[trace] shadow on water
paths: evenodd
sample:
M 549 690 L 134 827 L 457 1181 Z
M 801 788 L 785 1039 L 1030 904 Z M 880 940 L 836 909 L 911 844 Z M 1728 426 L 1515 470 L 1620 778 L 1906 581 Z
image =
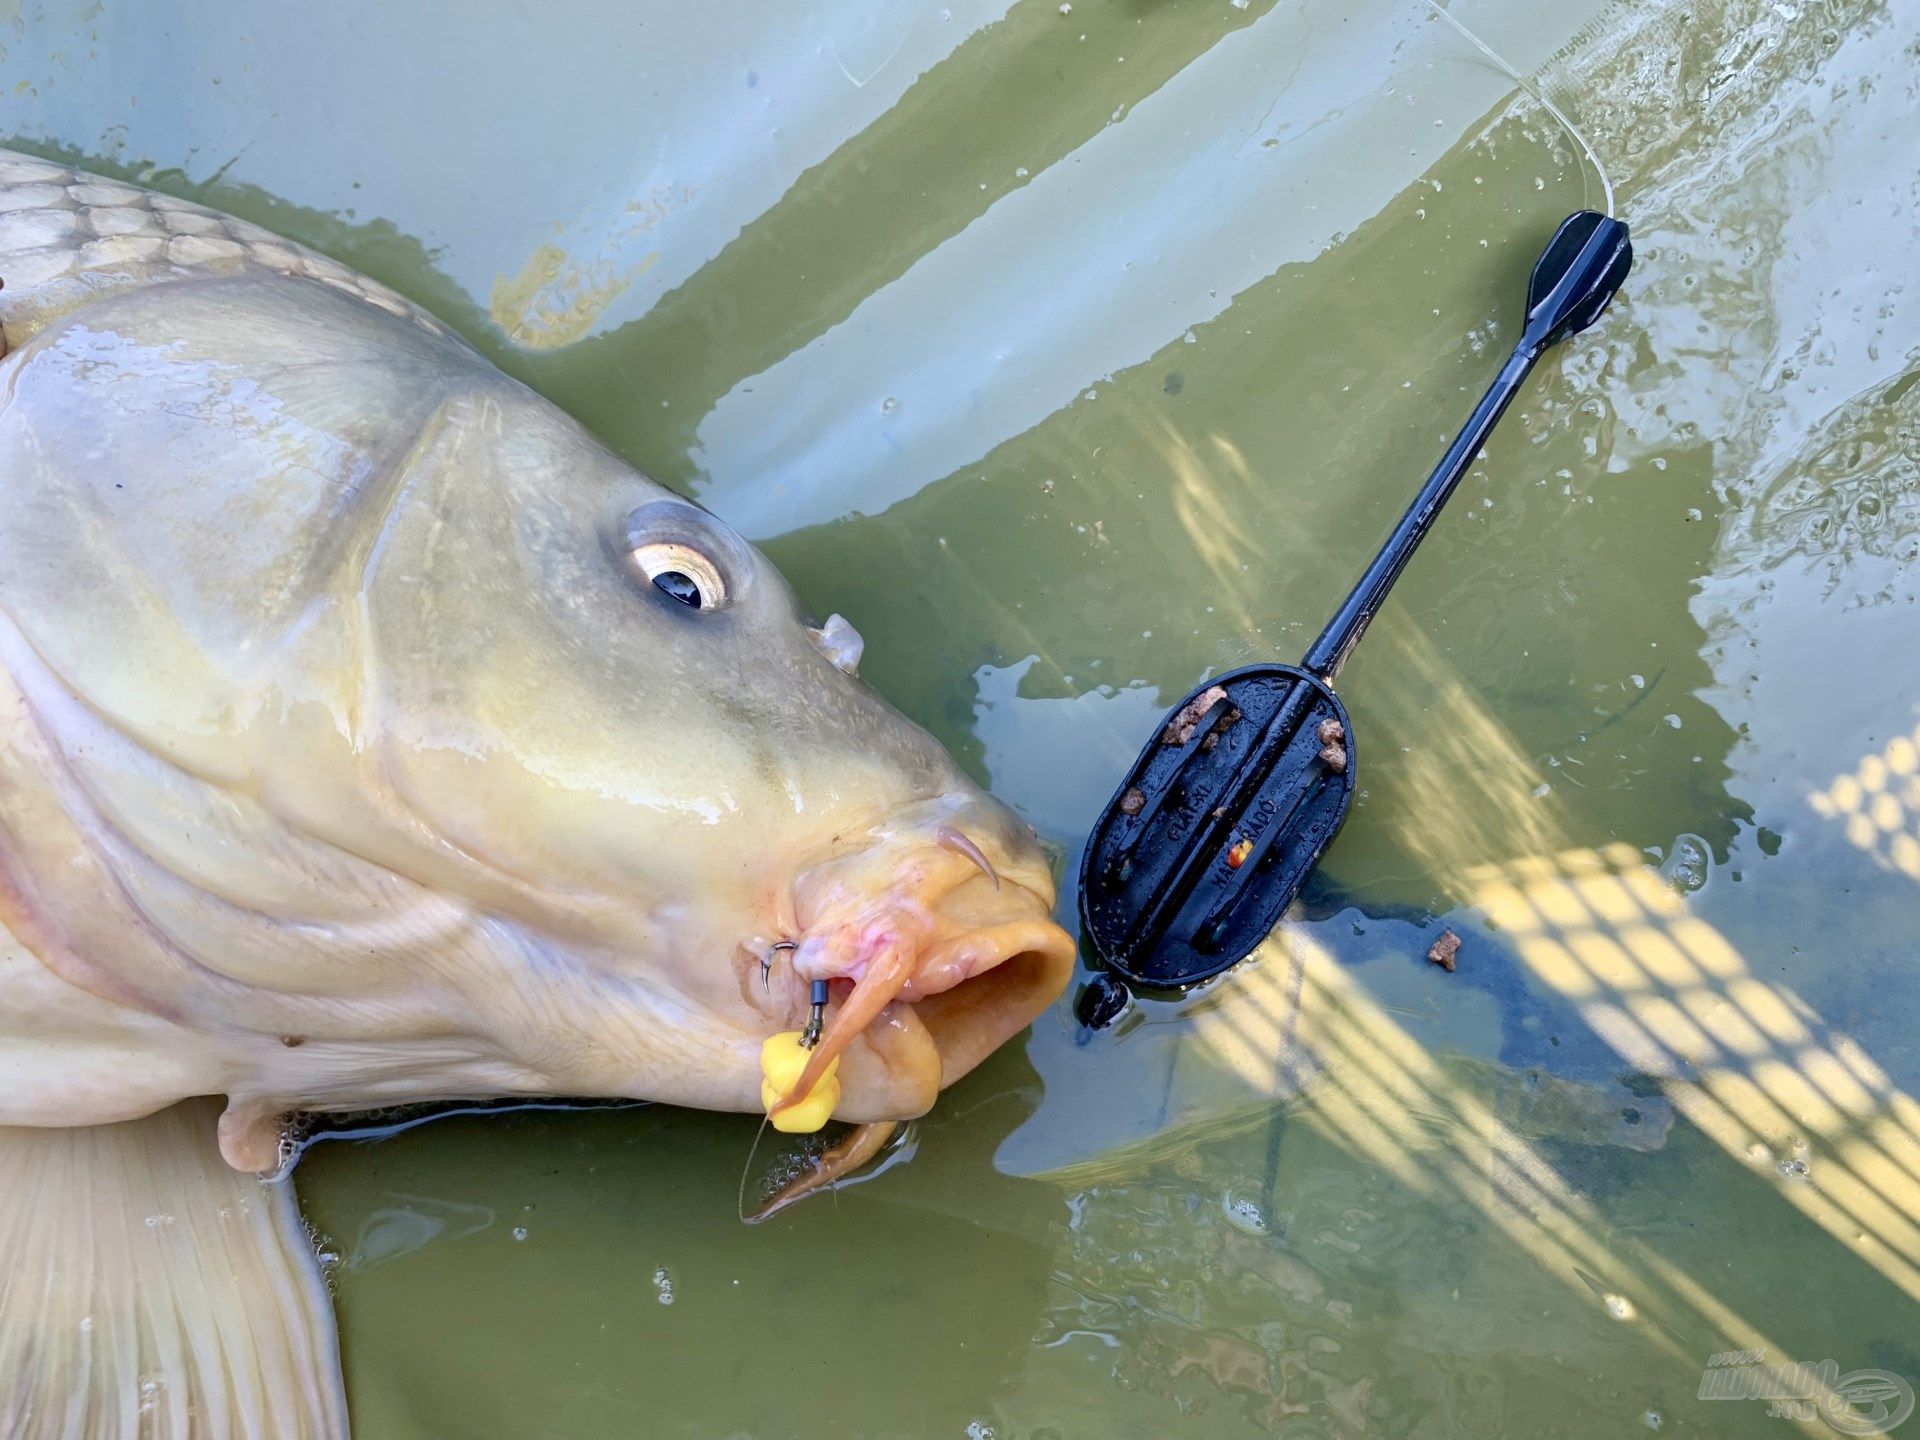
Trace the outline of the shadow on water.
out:
M 1154 1123 L 1131 1145 L 1110 1135 L 1052 1177 L 1075 1188 L 1077 1273 L 1107 1275 L 1151 1241 L 1176 1248 L 1161 1274 L 1208 1276 L 1205 1287 L 1130 1309 L 1126 1289 L 1056 1302 L 1056 1328 L 1118 1334 L 1137 1382 L 1177 1401 L 1184 1372 L 1202 1370 L 1250 1422 L 1275 1425 L 1301 1397 L 1398 1434 L 1439 1398 L 1419 1366 L 1397 1376 L 1344 1372 L 1331 1345 L 1301 1385 L 1301 1328 L 1340 1332 L 1355 1290 L 1390 1288 L 1400 1338 L 1444 1366 L 1465 1362 L 1504 1375 L 1502 1391 L 1449 1400 L 1462 1434 L 1498 1420 L 1509 1433 L 1535 1433 L 1556 1407 L 1534 1404 L 1533 1387 L 1583 1384 L 1558 1368 L 1573 1354 L 1584 1377 L 1631 1371 L 1649 1413 L 1725 1429 L 1778 1424 L 1763 1413 L 1711 1409 L 1694 1393 L 1707 1355 L 1729 1349 L 1811 1357 L 1846 1347 L 1854 1362 L 1910 1373 L 1920 1361 L 1905 1323 L 1920 1292 L 1920 1106 L 1857 1041 L 1828 1025 L 1790 985 L 1762 978 L 1674 884 L 1631 847 L 1566 848 L 1559 801 L 1513 785 L 1485 787 L 1477 762 L 1524 769 L 1510 731 L 1428 661 L 1414 669 L 1431 683 L 1442 739 L 1410 762 L 1408 785 L 1427 805 L 1488 807 L 1511 858 L 1486 863 L 1434 832 L 1419 858 L 1461 888 L 1472 973 L 1444 980 L 1450 1008 L 1472 1003 L 1457 986 L 1492 987 L 1514 1036 L 1545 1022 L 1547 1043 L 1597 1038 L 1625 1087 L 1594 1087 L 1470 1064 L 1435 1041 L 1436 1020 L 1391 969 L 1334 953 L 1316 925 L 1285 925 L 1254 966 L 1185 1006 L 1177 1024 L 1149 1023 L 1114 1042 Z M 1223 1265 L 1262 1276 L 1263 1310 L 1212 1279 Z M 1512 1316 L 1538 1305 L 1538 1350 L 1514 1334 Z M 1878 762 L 1888 777 L 1910 752 L 1897 742 Z M 1843 1415 L 1844 1396 L 1821 1391 L 1811 1401 Z M 1185 1223 L 1198 1192 L 1210 1223 Z M 1328 1173 L 1326 1146 L 1351 1158 Z
M 1857 766 L 1838 775 L 1825 789 L 1814 792 L 1808 799 L 1817 814 L 1844 824 L 1847 841 L 1870 855 L 1877 864 L 1920 883 L 1920 727 L 1910 734 L 1894 736 L 1880 752 L 1866 756 Z

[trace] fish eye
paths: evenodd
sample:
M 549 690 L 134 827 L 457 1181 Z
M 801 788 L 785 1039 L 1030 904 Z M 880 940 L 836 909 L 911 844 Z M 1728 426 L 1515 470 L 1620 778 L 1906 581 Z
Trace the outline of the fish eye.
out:
M 662 593 L 694 610 L 713 610 L 726 604 L 727 587 L 719 569 L 705 554 L 685 542 L 669 540 L 648 540 L 635 545 L 631 553 L 632 561 L 644 576 Z

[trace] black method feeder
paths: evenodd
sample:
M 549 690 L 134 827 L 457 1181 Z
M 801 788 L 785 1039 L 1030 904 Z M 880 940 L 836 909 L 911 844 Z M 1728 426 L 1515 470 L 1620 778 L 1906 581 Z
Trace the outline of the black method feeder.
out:
M 1632 256 L 1627 224 L 1598 212 L 1581 211 L 1564 220 L 1531 272 L 1523 333 L 1492 384 L 1359 581 L 1298 665 L 1266 664 L 1243 667 L 1204 682 L 1172 709 L 1094 825 L 1082 860 L 1080 896 L 1083 930 L 1104 968 L 1080 996 L 1079 1018 L 1094 1029 L 1110 1023 L 1126 1005 L 1130 988 L 1175 992 L 1215 977 L 1242 961 L 1270 933 L 1337 832 L 1351 805 L 1355 783 L 1355 750 L 1350 721 L 1332 683 L 1439 513 L 1544 351 L 1597 321 L 1629 272 Z

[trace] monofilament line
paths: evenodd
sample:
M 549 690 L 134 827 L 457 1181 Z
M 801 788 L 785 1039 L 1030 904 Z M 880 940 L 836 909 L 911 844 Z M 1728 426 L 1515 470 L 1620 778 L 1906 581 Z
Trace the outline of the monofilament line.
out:
M 1614 193 L 1610 177 L 1594 149 L 1580 130 L 1533 82 L 1519 72 L 1482 39 L 1435 0 L 1423 0 L 1427 6 L 1518 85 L 1556 120 L 1577 145 L 1599 178 L 1605 195 L 1605 212 L 1610 215 L 1614 213 Z M 1583 201 L 1587 198 L 1583 176 Z

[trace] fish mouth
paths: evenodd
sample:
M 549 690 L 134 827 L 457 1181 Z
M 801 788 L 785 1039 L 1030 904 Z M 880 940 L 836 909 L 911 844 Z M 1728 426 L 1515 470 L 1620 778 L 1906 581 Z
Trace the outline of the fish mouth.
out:
M 811 870 L 796 887 L 796 912 L 804 927 L 792 956 L 792 971 L 800 982 L 827 981 L 830 997 L 823 1031 L 801 1076 L 771 1109 L 776 1113 L 807 1094 L 838 1059 L 841 1096 L 834 1118 L 859 1123 L 912 1118 L 929 1110 L 940 1092 L 1033 1022 L 1063 994 L 1073 971 L 1076 947 L 1070 935 L 1051 918 L 1054 884 L 1032 835 L 1009 816 L 989 811 L 916 829 L 918 834 L 885 836 L 867 852 Z

